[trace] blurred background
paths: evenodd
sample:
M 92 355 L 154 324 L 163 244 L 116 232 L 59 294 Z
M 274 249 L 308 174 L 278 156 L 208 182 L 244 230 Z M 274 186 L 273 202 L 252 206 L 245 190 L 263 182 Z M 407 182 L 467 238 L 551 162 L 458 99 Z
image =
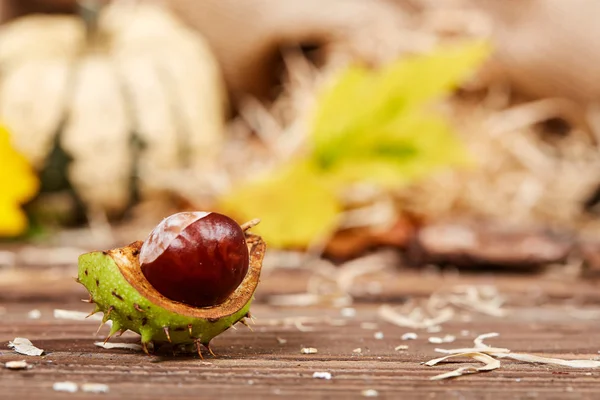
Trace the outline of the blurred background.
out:
M 407 268 L 421 271 L 550 272 L 587 280 L 600 272 L 600 189 L 600 71 L 599 1 L 591 0 L 308 0 L 297 2 L 273 0 L 137 0 L 0 0 L 0 264 L 5 287 L 27 278 L 17 265 L 63 265 L 72 274 L 76 257 L 86 250 L 111 248 L 144 238 L 162 218 L 181 210 L 212 210 L 226 213 L 241 223 L 257 217 L 263 220 L 256 230 L 270 245 L 265 269 L 273 268 L 307 269 L 336 284 L 308 287 L 313 296 L 294 299 L 309 302 L 346 289 L 347 278 L 389 267 L 393 274 Z M 347 265 L 345 278 L 330 278 Z M 43 279 L 59 279 L 52 269 Z

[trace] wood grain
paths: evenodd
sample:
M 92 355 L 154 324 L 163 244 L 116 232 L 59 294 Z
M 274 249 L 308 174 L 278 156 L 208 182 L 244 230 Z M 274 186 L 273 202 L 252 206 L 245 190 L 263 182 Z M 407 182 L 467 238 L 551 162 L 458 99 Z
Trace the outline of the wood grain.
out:
M 167 351 L 151 356 L 129 350 L 100 348 L 93 345 L 109 331 L 106 327 L 95 337 L 97 322 L 56 320 L 51 312 L 56 308 L 88 311 L 90 306 L 78 301 L 85 293 L 67 278 L 73 266 L 54 269 L 54 275 L 40 273 L 46 268 L 21 268 L 28 281 L 0 281 L 0 362 L 26 359 L 34 368 L 22 371 L 0 369 L 0 399 L 19 399 L 142 398 L 147 399 L 222 398 L 362 398 L 363 390 L 376 389 L 380 398 L 454 399 L 593 399 L 600 391 L 600 370 L 573 369 L 503 360 L 501 368 L 491 372 L 466 376 L 450 381 L 430 382 L 429 377 L 456 368 L 457 362 L 427 368 L 421 363 L 438 356 L 435 347 L 452 348 L 470 346 L 475 335 L 493 331 L 501 334 L 487 343 L 517 351 L 568 359 L 600 357 L 599 306 L 596 282 L 548 279 L 540 275 L 500 275 L 428 276 L 414 272 L 387 271 L 381 276 L 368 277 L 388 282 L 376 298 L 360 292 L 361 282 L 356 283 L 356 317 L 342 317 L 339 309 L 323 306 L 285 308 L 267 305 L 270 294 L 302 291 L 307 277 L 304 272 L 278 270 L 263 277 L 253 314 L 257 317 L 253 332 L 242 326 L 217 337 L 213 344 L 218 357 L 173 356 Z M 438 333 L 419 332 L 418 340 L 402 341 L 400 336 L 410 330 L 385 323 L 376 314 L 381 302 L 400 303 L 406 296 L 421 297 L 426 296 L 448 282 L 455 284 L 494 283 L 509 300 L 510 315 L 503 318 L 473 315 L 471 322 L 451 321 Z M 111 392 L 102 394 L 56 392 L 52 388 L 53 383 L 62 381 L 106 383 Z M 29 357 L 16 354 L 5 345 L 16 337 L 26 337 L 47 353 L 41 357 Z M 310 331 L 300 331 L 295 325 L 282 323 L 286 317 L 310 317 L 321 322 L 304 324 Z M 456 335 L 455 343 L 436 345 L 427 343 L 428 336 Z M 136 335 L 127 333 L 111 342 L 136 342 Z M 313 372 L 331 372 L 332 380 L 313 379 Z M 26 314 L 33 309 L 41 310 L 41 319 L 31 320 Z M 300 354 L 303 347 L 317 347 L 318 354 Z M 410 346 L 405 352 L 393 350 L 400 343 Z M 55 276 L 55 283 L 42 279 L 37 282 L 35 277 Z M 374 329 L 365 329 L 364 322 L 375 324 Z M 375 332 L 383 332 L 383 339 L 375 339 Z M 361 354 L 352 352 L 361 347 Z

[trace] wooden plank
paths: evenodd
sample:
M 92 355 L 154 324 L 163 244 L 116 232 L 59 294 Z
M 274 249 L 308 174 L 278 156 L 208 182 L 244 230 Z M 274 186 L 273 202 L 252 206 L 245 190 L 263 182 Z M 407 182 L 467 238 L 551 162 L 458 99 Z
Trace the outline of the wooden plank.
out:
M 89 311 L 92 307 L 78 300 L 87 297 L 85 290 L 71 278 L 77 274 L 73 263 L 34 264 L 0 269 L 0 362 L 26 359 L 34 368 L 17 372 L 0 367 L 0 399 L 127 398 L 280 398 L 362 398 L 364 390 L 375 389 L 381 398 L 448 399 L 505 399 L 524 398 L 569 399 L 594 398 L 600 391 L 600 369 L 574 369 L 504 360 L 500 369 L 486 373 L 466 376 L 450 381 L 429 381 L 430 377 L 466 363 L 454 362 L 433 367 L 423 366 L 423 362 L 439 356 L 435 347 L 453 348 L 470 346 L 474 337 L 484 332 L 499 332 L 500 336 L 487 342 L 510 350 L 569 359 L 600 357 L 600 328 L 600 293 L 597 281 L 579 279 L 573 275 L 526 273 L 436 273 L 400 268 L 389 268 L 357 278 L 349 290 L 355 300 L 356 317 L 343 317 L 339 309 L 326 304 L 304 307 L 277 307 L 271 304 L 274 295 L 305 292 L 315 271 L 303 269 L 270 269 L 264 271 L 253 312 L 257 319 L 253 332 L 242 326 L 215 338 L 213 346 L 219 357 L 207 356 L 201 361 L 196 355 L 172 357 L 168 351 L 150 357 L 141 353 L 118 349 L 106 350 L 92 344 L 104 337 L 94 337 L 98 322 L 57 320 L 53 316 L 54 308 Z M 402 342 L 401 335 L 411 330 L 384 322 L 376 313 L 381 304 L 401 305 L 409 298 L 424 301 L 434 293 L 462 285 L 493 285 L 507 300 L 508 315 L 501 318 L 469 313 L 467 318 L 457 316 L 443 325 L 439 333 L 419 332 L 419 339 Z M 63 381 L 104 383 L 110 386 L 109 394 L 93 395 L 80 392 L 69 394 L 54 391 L 51 384 Z M 47 352 L 41 357 L 22 356 L 7 348 L 7 343 L 16 337 L 27 337 Z M 455 343 L 437 345 L 427 342 L 428 337 L 450 334 L 457 336 Z M 127 333 L 114 341 L 137 342 L 137 334 Z M 313 379 L 313 372 L 330 372 L 332 380 Z M 27 313 L 35 308 L 41 311 L 41 319 L 29 319 Z M 317 347 L 318 354 L 300 354 L 303 347 Z M 410 346 L 406 351 L 393 350 L 400 343 Z M 310 321 L 298 326 L 292 323 L 299 318 Z M 376 331 L 384 334 L 382 339 L 375 338 Z M 361 354 L 352 351 L 361 347 Z
M 365 302 L 382 301 L 390 301 L 397 302 L 416 297 L 426 297 L 442 288 L 463 285 L 492 285 L 502 292 L 513 297 L 524 298 L 544 297 L 548 301 L 572 300 L 581 303 L 600 304 L 600 293 L 598 280 L 584 280 L 576 277 L 563 275 L 553 276 L 536 273 L 464 273 L 459 274 L 427 273 L 418 270 L 400 269 L 389 269 L 357 278 L 349 291 L 356 300 Z M 20 267 L 0 269 L 0 301 L 10 302 L 51 301 L 58 299 L 85 297 L 86 291 L 73 281 L 78 272 L 75 266 L 33 267 Z M 310 279 L 314 272 L 309 270 L 296 270 L 277 269 L 264 273 L 256 295 L 259 300 L 266 302 L 270 296 L 278 294 L 301 293 L 306 291 Z M 368 290 L 371 285 L 378 287 L 376 292 Z
M 443 325 L 442 333 L 420 332 L 417 341 L 402 341 L 400 336 L 409 330 L 381 321 L 377 315 L 377 304 L 357 304 L 354 318 L 342 318 L 338 309 L 321 307 L 279 308 L 258 304 L 253 311 L 258 318 L 253 333 L 242 326 L 215 339 L 214 344 L 218 359 L 207 355 L 203 361 L 196 356 L 149 356 L 126 350 L 105 350 L 93 345 L 97 322 L 55 320 L 51 312 L 56 307 L 86 311 L 90 306 L 67 299 L 50 303 L 1 303 L 4 310 L 0 323 L 0 362 L 26 359 L 34 367 L 25 371 L 0 370 L 0 398 L 75 399 L 91 397 L 83 393 L 68 394 L 52 391 L 52 383 L 62 381 L 106 383 L 111 390 L 101 398 L 217 398 L 223 396 L 230 398 L 357 398 L 366 389 L 376 389 L 380 398 L 399 398 L 403 396 L 419 399 L 458 398 L 488 398 L 492 399 L 537 398 L 571 399 L 590 398 L 600 391 L 600 370 L 576 369 L 503 361 L 500 369 L 488 373 L 466 376 L 453 381 L 430 382 L 430 376 L 455 368 L 458 363 L 427 368 L 420 363 L 438 356 L 434 347 L 452 348 L 470 346 L 476 334 L 493 331 L 502 335 L 487 342 L 514 350 L 570 359 L 598 357 L 600 338 L 597 319 L 577 318 L 560 306 L 536 308 L 518 308 L 505 318 L 477 316 L 470 322 L 453 321 Z M 26 337 L 48 353 L 42 357 L 25 357 L 7 349 L 5 343 L 17 336 Z M 282 322 L 284 318 L 300 316 L 323 319 L 321 323 L 305 324 L 312 330 L 304 332 Z M 427 342 L 429 335 L 442 336 L 447 333 L 457 335 L 457 340 L 452 344 L 434 345 Z M 40 309 L 42 317 L 37 320 L 27 319 L 27 312 L 33 308 Z M 331 372 L 332 380 L 315 379 L 311 376 L 318 371 Z M 299 352 L 304 347 L 316 347 L 319 353 L 306 355 Z M 117 341 L 136 342 L 136 335 L 128 333 Z M 398 344 L 408 344 L 408 351 L 394 351 Z M 363 322 L 376 323 L 376 329 L 364 329 Z M 375 332 L 383 332 L 383 339 L 375 339 Z M 354 348 L 362 348 L 362 354 L 352 353 Z M 600 312 L 592 306 L 587 312 Z

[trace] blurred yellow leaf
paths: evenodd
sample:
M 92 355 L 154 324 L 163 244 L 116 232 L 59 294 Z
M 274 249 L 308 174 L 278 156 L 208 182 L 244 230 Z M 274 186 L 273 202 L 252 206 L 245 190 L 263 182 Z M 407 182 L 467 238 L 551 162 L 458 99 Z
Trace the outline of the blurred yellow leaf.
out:
M 444 165 L 456 165 L 468 160 L 468 155 L 448 123 L 430 111 L 426 112 L 427 103 L 447 94 L 481 63 L 489 52 L 488 46 L 483 42 L 475 42 L 464 45 L 437 49 L 430 54 L 400 60 L 378 71 L 371 71 L 355 66 L 343 72 L 318 98 L 311 137 L 314 162 L 334 179 L 345 180 L 365 180 L 387 185 L 397 185 L 412 181 Z
M 35 173 L 25 158 L 14 149 L 11 144 L 8 130 L 0 124 L 0 161 L 1 165 L 0 172 L 0 237 L 7 237 L 16 236 L 24 232 L 27 227 L 27 220 L 26 216 L 19 206 L 33 197 L 36 193 L 39 187 L 39 183 Z
M 237 218 L 240 223 L 257 217 L 261 219 L 261 224 L 252 230 L 261 235 L 270 246 L 292 248 L 297 247 L 301 248 L 331 233 L 336 227 L 340 207 L 336 194 L 330 190 L 314 171 L 305 162 L 291 165 L 279 171 L 241 186 L 221 199 L 221 203 L 218 208 L 224 212 Z
M 336 155 L 335 163 L 331 164 L 322 172 L 333 186 L 345 185 L 349 182 L 366 181 L 390 188 L 399 187 L 430 175 L 437 168 L 448 166 L 470 165 L 471 158 L 446 121 L 438 116 L 418 112 L 414 112 L 400 116 L 387 126 L 372 134 L 366 134 L 346 142 Z
M 481 63 L 489 51 L 487 44 L 477 42 L 455 47 L 440 48 L 428 55 L 400 60 L 380 70 L 373 71 L 357 67 L 351 67 L 342 72 L 330 86 L 325 88 L 317 100 L 312 129 L 309 135 L 309 151 L 305 156 L 260 179 L 244 183 L 223 199 L 221 209 L 240 219 L 262 218 L 262 222 L 256 230 L 274 247 L 305 247 L 335 230 L 342 205 L 336 193 L 350 183 L 365 181 L 388 187 L 397 187 L 424 177 L 441 167 L 463 165 L 469 162 L 469 155 L 447 121 L 427 108 L 428 103 L 447 94 Z

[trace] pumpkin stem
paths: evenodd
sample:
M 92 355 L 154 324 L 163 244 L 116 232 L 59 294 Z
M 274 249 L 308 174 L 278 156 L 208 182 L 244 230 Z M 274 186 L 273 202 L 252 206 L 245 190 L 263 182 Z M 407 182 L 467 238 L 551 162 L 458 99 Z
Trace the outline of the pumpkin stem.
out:
M 87 37 L 88 41 L 92 41 L 95 37 L 98 29 L 98 22 L 100 13 L 102 9 L 106 4 L 106 1 L 96 0 L 77 0 L 78 9 L 78 13 L 81 18 L 84 22 L 86 29 Z

